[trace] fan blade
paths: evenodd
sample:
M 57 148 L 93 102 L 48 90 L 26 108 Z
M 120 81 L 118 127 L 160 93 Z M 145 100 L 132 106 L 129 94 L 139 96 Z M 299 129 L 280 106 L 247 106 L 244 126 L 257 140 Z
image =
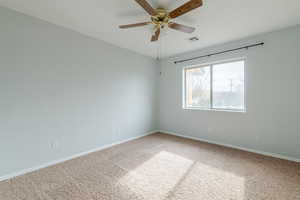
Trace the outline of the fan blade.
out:
M 139 23 L 124 25 L 120 25 L 119 28 L 123 29 L 132 28 L 136 27 L 143 26 L 150 24 L 152 22 L 141 22 L 143 23 Z
M 179 31 L 187 33 L 191 33 L 195 31 L 196 28 L 183 25 L 176 23 L 170 22 L 172 23 L 169 23 L 168 27 Z
M 171 18 L 175 18 L 182 15 L 186 13 L 203 5 L 203 1 L 201 0 L 190 0 L 190 1 L 184 4 L 171 12 L 170 11 L 170 16 Z
M 145 0 L 135 0 L 148 14 L 152 16 L 155 15 L 156 15 L 156 12 L 154 8 L 153 10 L 153 7 Z
M 152 42 L 157 41 L 159 37 L 160 33 L 160 28 L 158 28 L 155 33 L 156 34 L 152 36 L 151 41 Z

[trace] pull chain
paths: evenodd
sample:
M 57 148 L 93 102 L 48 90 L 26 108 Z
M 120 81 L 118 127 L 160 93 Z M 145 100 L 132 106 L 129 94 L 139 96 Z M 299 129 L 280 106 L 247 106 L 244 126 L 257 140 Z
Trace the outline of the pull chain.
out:
M 160 38 L 157 42 L 157 52 L 156 59 L 159 60 L 161 59 L 162 55 L 162 38 L 164 37 L 160 37 Z

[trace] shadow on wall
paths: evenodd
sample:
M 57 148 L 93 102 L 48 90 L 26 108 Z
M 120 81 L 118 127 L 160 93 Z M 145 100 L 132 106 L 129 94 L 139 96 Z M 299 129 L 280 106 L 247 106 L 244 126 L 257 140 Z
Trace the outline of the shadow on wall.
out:
M 183 200 L 205 199 L 210 200 L 247 200 L 251 199 L 260 200 L 264 199 L 294 200 L 300 197 L 300 164 L 241 151 L 219 146 L 162 134 L 156 134 L 126 143 L 54 166 L 7 181 L 0 183 L 0 199 L 51 199 L 120 199 Z

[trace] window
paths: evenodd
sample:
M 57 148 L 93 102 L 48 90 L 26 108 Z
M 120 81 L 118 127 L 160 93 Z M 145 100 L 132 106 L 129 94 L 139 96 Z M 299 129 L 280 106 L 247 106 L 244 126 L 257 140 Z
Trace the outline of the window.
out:
M 237 61 L 222 63 L 206 65 L 197 67 L 188 68 L 184 69 L 184 108 L 191 109 L 201 109 L 222 110 L 241 111 L 245 111 L 244 94 L 244 65 L 246 61 L 242 60 Z

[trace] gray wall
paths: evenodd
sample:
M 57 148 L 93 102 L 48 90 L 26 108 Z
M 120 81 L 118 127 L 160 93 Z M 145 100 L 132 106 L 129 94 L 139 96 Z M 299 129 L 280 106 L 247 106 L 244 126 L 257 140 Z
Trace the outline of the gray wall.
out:
M 300 26 L 243 40 L 229 43 L 195 52 L 180 55 L 176 57 L 163 60 L 161 64 L 162 75 L 160 79 L 160 129 L 185 135 L 241 147 L 245 148 L 288 156 L 293 158 L 300 159 L 300 88 Z M 240 57 L 246 57 L 246 67 L 245 71 L 246 85 L 246 114 L 239 113 L 208 111 L 190 110 L 182 110 L 182 69 L 186 66 L 201 63 L 230 59 Z M 262 41 L 266 42 L 265 46 L 237 52 L 224 55 L 216 56 L 176 65 L 173 62 L 174 60 L 196 56 L 207 53 Z
M 157 80 L 159 71 L 155 60 L 131 52 L 84 36 L 72 31 L 0 7 L 0 128 L 0 177 L 12 173 L 69 156 L 108 144 L 144 134 L 156 129 Z

